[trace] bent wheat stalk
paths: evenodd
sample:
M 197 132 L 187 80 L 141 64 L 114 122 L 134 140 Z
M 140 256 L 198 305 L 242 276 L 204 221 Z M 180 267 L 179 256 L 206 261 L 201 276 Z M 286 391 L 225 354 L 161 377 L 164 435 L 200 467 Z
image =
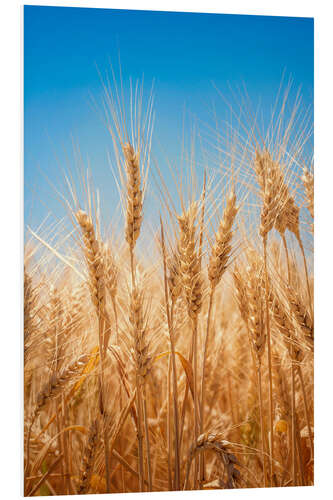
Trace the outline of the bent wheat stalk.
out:
M 206 450 L 211 450 L 215 452 L 222 462 L 227 478 L 225 483 L 221 477 L 220 482 L 222 487 L 231 489 L 235 488 L 240 478 L 240 472 L 236 467 L 239 463 L 239 462 L 233 453 L 229 450 L 230 443 L 222 438 L 221 433 L 210 432 L 198 436 L 197 440 L 192 444 L 189 453 L 186 466 L 186 472 L 185 477 L 184 490 L 188 489 L 189 475 L 192 462 L 194 458 L 197 454 Z

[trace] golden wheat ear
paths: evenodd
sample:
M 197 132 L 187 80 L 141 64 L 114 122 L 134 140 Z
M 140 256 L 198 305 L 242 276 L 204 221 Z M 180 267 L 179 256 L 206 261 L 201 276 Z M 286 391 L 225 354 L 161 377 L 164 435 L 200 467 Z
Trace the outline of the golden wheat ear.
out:
M 127 176 L 127 204 L 126 217 L 125 238 L 131 249 L 134 248 L 140 233 L 142 218 L 142 211 L 143 205 L 141 184 L 140 161 L 140 153 L 134 151 L 133 146 L 128 143 L 123 145 L 123 151 L 125 159 L 125 168 Z
M 294 318 L 298 327 L 302 333 L 305 341 L 313 352 L 314 346 L 314 325 L 313 320 L 302 300 L 298 293 L 289 287 L 288 290 L 288 298 L 291 310 Z
M 75 377 L 79 375 L 82 369 L 86 363 L 88 359 L 87 355 L 83 355 L 74 362 L 60 372 L 58 373 L 54 372 L 50 377 L 47 383 L 43 386 L 42 390 L 38 393 L 36 405 L 33 420 L 35 419 L 38 414 L 42 411 L 49 402 L 53 400 L 67 388 L 71 384 L 75 382 Z
M 218 229 L 215 236 L 215 243 L 212 250 L 208 268 L 208 275 L 212 289 L 215 288 L 220 281 L 225 271 L 226 271 L 230 255 L 232 249 L 231 244 L 233 233 L 232 229 L 238 210 L 236 203 L 236 195 L 234 189 L 228 195 L 225 209 Z
M 76 214 L 77 221 L 81 229 L 84 245 L 84 252 L 89 274 L 89 286 L 92 301 L 97 311 L 98 315 L 104 312 L 105 308 L 105 274 L 103 257 L 101 251 L 101 246 L 95 235 L 94 227 L 91 219 L 83 210 L 79 210 Z
M 200 258 L 196 248 L 196 233 L 197 211 L 197 203 L 192 203 L 187 211 L 180 216 L 178 216 L 179 232 L 178 253 L 179 251 L 181 277 L 184 285 L 184 290 L 189 315 L 191 319 L 195 320 L 200 312 L 202 305 L 202 284 Z

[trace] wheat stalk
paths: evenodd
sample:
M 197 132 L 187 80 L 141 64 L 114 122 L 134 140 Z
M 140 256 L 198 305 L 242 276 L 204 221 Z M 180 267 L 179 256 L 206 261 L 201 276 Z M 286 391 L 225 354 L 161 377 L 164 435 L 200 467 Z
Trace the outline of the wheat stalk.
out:
M 98 430 L 98 422 L 96 418 L 91 424 L 89 430 L 87 441 L 84 451 L 82 459 L 82 463 L 77 494 L 83 494 L 88 493 L 96 454 L 96 449 L 99 435 Z
M 198 340 L 197 325 L 198 315 L 202 306 L 202 290 L 201 267 L 201 261 L 196 248 L 196 231 L 197 205 L 194 201 L 190 206 L 181 216 L 178 216 L 179 232 L 179 238 L 178 247 L 182 280 L 185 290 L 185 296 L 188 314 L 191 320 L 192 326 L 193 364 L 194 392 L 194 435 L 196 439 L 199 431 L 199 417 L 197 405 L 198 403 L 198 361 L 197 344 Z M 197 460 L 195 466 L 195 476 L 197 473 Z
M 210 291 L 206 331 L 204 345 L 201 380 L 200 432 L 204 432 L 204 418 L 205 396 L 205 387 L 206 361 L 209 342 L 210 325 L 215 289 L 221 279 L 227 268 L 232 248 L 231 244 L 233 233 L 232 229 L 238 210 L 236 203 L 236 196 L 234 187 L 227 196 L 225 209 L 215 236 L 215 242 L 212 248 L 208 266 L 208 276 L 210 283 Z M 204 475 L 204 469 L 201 472 L 201 481 L 203 481 Z
M 134 249 L 135 245 L 140 233 L 142 218 L 142 211 L 143 205 L 141 185 L 140 162 L 140 152 L 135 152 L 133 147 L 130 143 L 126 143 L 122 147 L 125 159 L 125 167 L 127 175 L 127 205 L 126 218 L 125 237 L 128 244 L 131 249 Z
M 264 431 L 263 399 L 262 396 L 262 355 L 263 357 L 266 341 L 266 334 L 264 320 L 263 278 L 261 265 L 256 256 L 253 252 L 248 252 L 248 265 L 243 276 L 237 268 L 233 273 L 236 292 L 236 298 L 241 316 L 246 325 L 250 343 L 257 372 L 259 405 L 260 413 L 261 443 L 261 451 L 263 467 L 263 472 L 264 488 L 266 485 L 266 465 L 265 454 Z
M 184 488 L 185 491 L 188 487 L 188 484 L 190 468 L 194 457 L 200 452 L 207 450 L 213 450 L 218 456 L 223 464 L 227 476 L 227 480 L 224 484 L 221 479 L 221 484 L 226 488 L 235 488 L 240 478 L 240 473 L 236 466 L 240 465 L 236 457 L 230 450 L 230 443 L 222 438 L 221 433 L 213 432 L 206 432 L 208 433 L 201 434 L 191 446 L 187 461 Z
M 93 224 L 91 219 L 84 211 L 80 210 L 76 213 L 76 219 L 81 228 L 84 244 L 84 251 L 89 273 L 89 285 L 92 301 L 96 309 L 99 327 L 99 362 L 100 368 L 99 372 L 100 384 L 100 410 L 103 417 L 106 409 L 106 393 L 104 377 L 104 365 L 107 346 L 106 342 L 108 338 L 105 333 L 105 320 L 106 316 L 105 305 L 106 288 L 105 287 L 105 268 L 101 250 L 101 245 L 96 238 Z M 110 483 L 109 462 L 108 441 L 107 428 L 104 424 L 104 442 L 105 464 L 105 474 L 106 478 L 107 492 L 110 492 L 111 487 Z

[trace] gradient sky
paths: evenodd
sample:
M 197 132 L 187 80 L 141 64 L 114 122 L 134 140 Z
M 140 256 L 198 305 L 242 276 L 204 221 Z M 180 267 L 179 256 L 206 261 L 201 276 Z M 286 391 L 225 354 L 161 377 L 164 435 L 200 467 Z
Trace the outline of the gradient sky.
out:
M 115 204 L 115 189 L 111 188 L 112 180 L 107 158 L 107 150 L 111 149 L 111 140 L 92 102 L 91 95 L 100 103 L 102 87 L 97 67 L 104 76 L 111 64 L 117 70 L 120 53 L 123 81 L 144 77 L 148 92 L 154 79 L 156 120 L 154 130 L 154 142 L 159 150 L 164 148 L 169 161 L 175 161 L 181 150 L 183 117 L 185 107 L 201 120 L 209 122 L 212 101 L 221 102 L 213 82 L 226 98 L 232 100 L 231 90 L 244 82 L 251 98 L 272 106 L 284 72 L 287 76 L 291 75 L 296 91 L 301 85 L 304 105 L 311 105 L 313 98 L 313 19 L 211 14 L 200 14 L 73 8 L 24 6 L 24 116 L 25 138 L 24 146 L 25 176 L 25 222 L 35 228 L 49 211 L 62 215 L 62 208 L 53 190 L 48 184 L 44 175 L 57 184 L 61 180 L 60 167 L 72 161 L 72 137 L 79 146 L 84 159 L 89 158 L 96 184 L 105 188 L 103 195 L 111 207 Z

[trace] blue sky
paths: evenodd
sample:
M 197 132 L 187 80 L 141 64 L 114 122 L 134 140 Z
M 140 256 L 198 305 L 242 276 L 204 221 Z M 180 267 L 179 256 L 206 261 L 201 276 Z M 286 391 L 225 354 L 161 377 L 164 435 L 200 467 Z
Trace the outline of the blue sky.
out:
M 25 222 L 35 228 L 49 211 L 60 216 L 64 213 L 55 193 L 46 180 L 45 175 L 57 185 L 62 185 L 60 167 L 72 164 L 72 137 L 79 146 L 84 159 L 89 158 L 96 184 L 102 187 L 102 195 L 111 211 L 115 205 L 117 195 L 108 164 L 107 151 L 111 149 L 111 140 L 100 117 L 92 104 L 91 96 L 99 103 L 102 95 L 102 87 L 97 67 L 104 76 L 111 64 L 117 70 L 120 55 L 124 83 L 144 77 L 148 92 L 154 79 L 156 119 L 153 138 L 155 158 L 158 162 L 164 153 L 171 163 L 177 161 L 181 150 L 184 109 L 188 110 L 201 121 L 208 123 L 213 119 L 210 111 L 214 101 L 221 107 L 221 100 L 212 82 L 223 94 L 227 100 L 233 100 L 232 90 L 244 83 L 253 102 L 260 100 L 267 106 L 272 106 L 284 72 L 292 77 L 296 91 L 301 85 L 304 107 L 311 105 L 313 97 L 313 19 L 211 14 L 199 14 L 51 7 L 24 6 L 24 115 L 25 137 L 24 149 L 25 171 Z

